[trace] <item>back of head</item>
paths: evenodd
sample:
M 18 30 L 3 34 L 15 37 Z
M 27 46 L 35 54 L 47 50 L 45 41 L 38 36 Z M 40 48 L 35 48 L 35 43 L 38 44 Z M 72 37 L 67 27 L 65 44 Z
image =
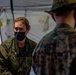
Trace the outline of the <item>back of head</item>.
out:
M 53 0 L 53 4 L 50 12 L 56 13 L 58 15 L 63 15 L 63 14 L 72 10 L 76 9 L 76 0 Z

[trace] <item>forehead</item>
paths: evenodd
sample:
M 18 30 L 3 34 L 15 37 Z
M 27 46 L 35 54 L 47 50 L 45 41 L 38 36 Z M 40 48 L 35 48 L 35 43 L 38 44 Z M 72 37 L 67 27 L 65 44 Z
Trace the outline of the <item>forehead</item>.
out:
M 14 27 L 24 27 L 22 28 L 26 27 L 25 24 L 24 24 L 20 21 L 14 23 Z

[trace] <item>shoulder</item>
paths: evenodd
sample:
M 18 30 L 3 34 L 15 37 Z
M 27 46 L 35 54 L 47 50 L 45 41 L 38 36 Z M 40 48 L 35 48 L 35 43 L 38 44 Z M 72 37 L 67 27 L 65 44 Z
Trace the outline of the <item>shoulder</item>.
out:
M 2 43 L 6 43 L 11 42 L 13 38 L 8 38 L 8 39 L 2 42 Z
M 55 40 L 57 36 L 55 32 L 54 31 L 54 30 L 50 32 L 45 35 L 40 41 L 40 43 L 46 44 L 50 43 L 54 40 Z
M 5 47 L 9 47 L 13 41 L 14 38 L 10 38 L 6 40 L 1 43 L 1 46 Z
M 0 51 L 1 55 L 5 57 L 7 60 L 8 56 L 8 51 L 12 41 L 12 39 L 8 39 L 4 41 L 3 41 L 0 46 Z
M 49 49 L 50 48 L 50 44 L 51 46 L 55 41 L 57 37 L 54 32 L 55 31 L 52 31 L 50 32 L 43 37 L 40 41 L 35 48 L 35 50 L 39 51 L 37 50 L 41 49 L 39 50 L 43 49 L 43 50 L 47 48 Z
M 35 46 L 38 44 L 34 41 L 28 38 L 27 37 L 27 41 L 31 44 L 29 45 Z

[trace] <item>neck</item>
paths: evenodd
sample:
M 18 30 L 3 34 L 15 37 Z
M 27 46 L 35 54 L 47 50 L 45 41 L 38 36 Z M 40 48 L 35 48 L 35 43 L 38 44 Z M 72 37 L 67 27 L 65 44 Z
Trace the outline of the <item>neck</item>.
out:
M 57 19 L 56 20 L 57 24 L 64 23 L 68 24 L 69 25 L 73 28 L 74 28 L 75 22 L 74 16 L 72 11 L 68 16 L 66 16 L 56 17 Z
M 25 45 L 25 43 L 26 39 L 25 39 L 21 41 L 18 41 L 18 46 L 20 47 L 24 47 Z

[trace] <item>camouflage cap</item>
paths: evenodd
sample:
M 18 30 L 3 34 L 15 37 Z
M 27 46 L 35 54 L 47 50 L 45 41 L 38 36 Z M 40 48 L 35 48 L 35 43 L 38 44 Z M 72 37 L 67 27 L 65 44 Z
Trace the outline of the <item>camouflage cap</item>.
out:
M 67 6 L 74 7 L 75 9 L 76 5 L 76 0 L 53 0 L 53 5 L 51 9 L 51 11 L 53 11 L 60 8 L 64 6 Z

